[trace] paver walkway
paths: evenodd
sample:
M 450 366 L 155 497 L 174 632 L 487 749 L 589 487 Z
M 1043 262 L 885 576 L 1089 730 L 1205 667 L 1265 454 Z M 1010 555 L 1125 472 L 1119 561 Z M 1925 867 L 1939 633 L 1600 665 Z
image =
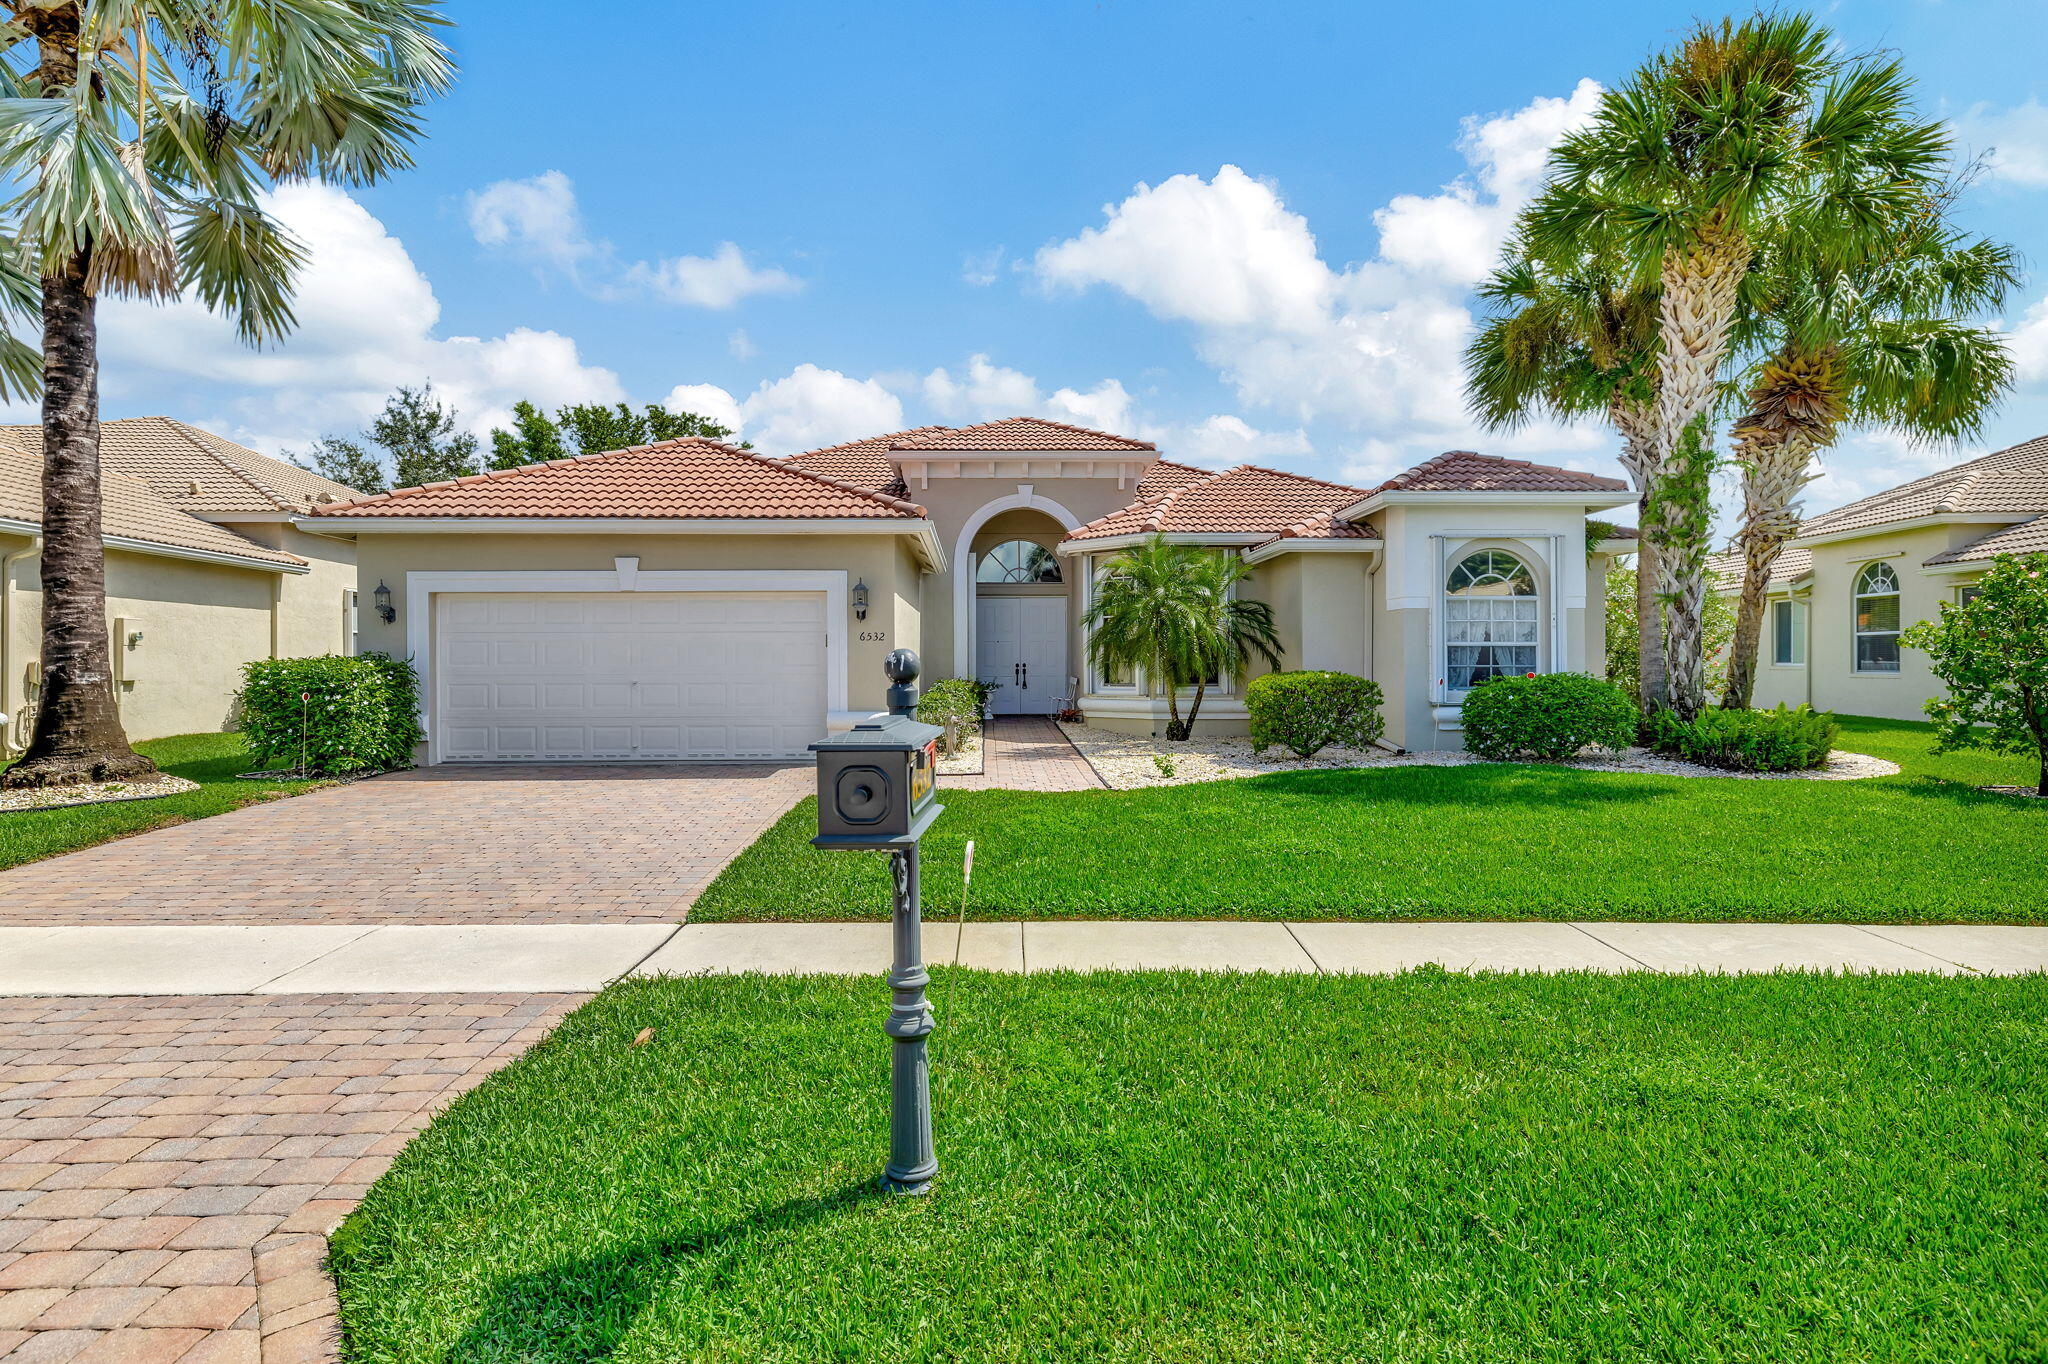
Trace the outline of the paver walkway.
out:
M 312 1364 L 333 1359 L 335 1302 L 321 1262 L 326 1236 L 432 1111 L 529 1047 L 582 995 L 360 995 L 0 1000 L 0 1355 L 11 1364 Z
M 994 717 L 984 731 L 984 770 L 980 776 L 941 776 L 940 785 L 942 789 L 1014 789 L 1052 791 L 1099 789 L 1104 785 L 1094 769 L 1052 721 L 1043 717 Z
M 502 924 L 675 923 L 721 867 L 814 787 L 810 765 L 435 766 L 249 807 L 0 872 L 0 924 Z

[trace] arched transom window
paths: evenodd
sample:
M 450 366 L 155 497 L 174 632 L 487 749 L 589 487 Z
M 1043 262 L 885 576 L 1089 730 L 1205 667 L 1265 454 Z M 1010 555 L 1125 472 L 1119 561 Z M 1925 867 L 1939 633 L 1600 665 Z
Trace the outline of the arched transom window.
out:
M 1465 556 L 1449 572 L 1445 585 L 1446 690 L 1459 694 L 1492 677 L 1535 672 L 1538 662 L 1539 606 L 1534 578 L 1523 561 L 1507 551 L 1489 548 Z
M 1865 673 L 1898 673 L 1900 666 L 1899 636 L 1901 621 L 1900 585 L 1896 572 L 1889 563 L 1878 561 L 1866 565 L 1855 578 L 1853 608 L 1853 634 L 1855 671 Z
M 1063 580 L 1057 556 L 1050 550 L 1034 542 L 1023 540 L 1010 540 L 999 544 L 981 558 L 976 570 L 976 581 L 983 584 L 1057 584 Z

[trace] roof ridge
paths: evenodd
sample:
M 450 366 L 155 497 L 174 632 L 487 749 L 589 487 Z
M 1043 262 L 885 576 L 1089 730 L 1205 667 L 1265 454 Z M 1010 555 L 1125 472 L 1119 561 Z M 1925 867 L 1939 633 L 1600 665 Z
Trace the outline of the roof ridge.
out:
M 1219 480 L 1234 470 L 1215 471 L 1204 479 L 1169 490 L 1151 504 L 1152 514 L 1141 523 L 1141 530 L 1157 533 L 1165 517 L 1184 494 Z
M 290 511 L 298 509 L 296 504 L 285 498 L 273 488 L 258 479 L 253 472 L 228 459 L 198 438 L 193 429 L 178 419 L 162 414 L 126 418 L 117 418 L 102 425 L 110 425 L 122 422 L 162 422 L 175 429 L 177 435 L 193 448 L 268 499 L 276 509 Z
M 713 445 L 739 453 L 745 453 L 705 437 L 677 437 L 662 441 L 596 452 L 585 452 L 554 459 L 495 469 L 485 469 L 475 474 L 392 489 L 343 502 L 324 504 L 325 510 L 387 502 L 429 491 L 507 477 L 546 468 L 556 468 L 603 460 L 616 456 L 645 451 L 663 446 L 697 443 Z
M 839 490 L 851 492 L 895 510 L 911 512 L 922 518 L 929 514 L 924 506 L 791 464 L 787 460 L 729 446 L 724 448 L 784 472 L 793 474 Z
M 1155 443 L 1115 433 L 1020 413 L 960 427 L 941 428 L 955 434 L 967 433 L 1018 422 L 1028 422 L 1076 434 L 1123 442 L 1135 448 L 1157 451 Z M 892 446 L 891 449 L 907 447 Z
M 957 429 L 939 425 L 929 425 L 860 438 L 822 447 L 806 450 L 782 457 L 784 463 L 811 456 L 841 452 L 863 445 L 885 440 L 892 441 L 901 437 Z
M 1225 472 L 1249 471 L 1276 475 L 1303 482 L 1310 483 L 1344 492 L 1363 495 L 1368 491 L 1354 485 L 1339 483 L 1291 471 L 1253 464 L 1242 464 Z

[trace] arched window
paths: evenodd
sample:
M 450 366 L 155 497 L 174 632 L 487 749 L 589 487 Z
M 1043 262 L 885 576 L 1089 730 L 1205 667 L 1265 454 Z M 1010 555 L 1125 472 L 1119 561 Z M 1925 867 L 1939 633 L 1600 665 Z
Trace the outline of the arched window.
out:
M 1055 554 L 1041 545 L 1025 540 L 1011 540 L 1000 543 L 980 559 L 976 571 L 976 582 L 984 584 L 1056 584 L 1062 581 L 1061 569 Z
M 1445 583 L 1446 688 L 1453 694 L 1463 693 L 1491 677 L 1535 672 L 1538 662 L 1539 610 L 1535 582 L 1527 566 L 1512 553 L 1491 548 L 1467 555 L 1452 568 Z
M 1854 669 L 1860 673 L 1898 673 L 1900 666 L 1899 636 L 1901 623 L 1901 604 L 1899 580 L 1893 567 L 1887 562 L 1875 561 L 1866 565 L 1855 578 L 1853 605 Z

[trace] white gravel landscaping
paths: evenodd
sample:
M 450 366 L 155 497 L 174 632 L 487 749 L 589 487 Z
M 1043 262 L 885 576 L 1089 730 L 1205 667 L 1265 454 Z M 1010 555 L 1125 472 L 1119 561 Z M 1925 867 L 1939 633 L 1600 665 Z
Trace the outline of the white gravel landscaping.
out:
M 165 797 L 200 789 L 198 782 L 168 774 L 158 774 L 145 779 L 81 785 L 42 790 L 35 789 L 0 791 L 0 812 L 47 809 Z
M 1084 724 L 1060 722 L 1060 728 L 1111 788 L 1127 790 L 1317 769 L 1466 765 L 1487 761 L 1464 752 L 1437 752 L 1397 755 L 1382 749 L 1325 748 L 1307 760 L 1277 746 L 1255 756 L 1247 738 L 1197 738 L 1177 743 L 1108 731 Z M 1737 773 L 1659 756 L 1639 747 L 1612 754 L 1599 752 L 1556 765 L 1595 771 L 1638 772 L 1672 776 L 1751 780 L 1849 780 L 1893 775 L 1901 770 L 1896 763 L 1836 749 L 1825 767 L 1790 773 Z M 1161 758 L 1172 770 L 1162 770 Z
M 951 753 L 941 753 L 936 770 L 941 775 L 982 775 L 984 760 L 981 736 L 977 734 L 962 737 L 959 748 Z

